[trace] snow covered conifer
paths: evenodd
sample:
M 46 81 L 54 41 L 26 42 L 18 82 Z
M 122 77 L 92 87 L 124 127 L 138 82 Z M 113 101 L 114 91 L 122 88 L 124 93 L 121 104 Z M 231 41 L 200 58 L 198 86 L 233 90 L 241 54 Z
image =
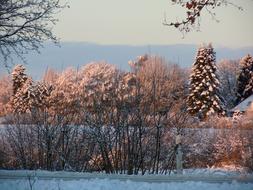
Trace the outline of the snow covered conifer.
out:
M 10 101 L 10 107 L 13 113 L 23 113 L 30 112 L 34 109 L 36 109 L 44 106 L 46 102 L 45 103 L 46 98 L 50 95 L 51 90 L 50 86 L 47 85 L 43 83 L 34 83 L 31 78 L 26 75 L 25 72 L 25 67 L 22 65 L 18 65 L 14 67 L 12 74 L 13 90 L 13 94 Z
M 195 115 L 203 119 L 210 115 L 215 114 L 225 114 L 223 108 L 222 102 L 219 96 L 219 81 L 216 72 L 217 68 L 215 62 L 216 60 L 215 53 L 211 44 L 207 46 L 203 46 L 199 48 L 197 54 L 196 59 L 193 65 L 192 71 L 190 77 L 190 86 L 189 93 L 187 101 L 188 107 L 188 111 L 191 115 Z
M 253 60 L 252 56 L 248 54 L 248 55 L 241 59 L 240 64 L 241 69 L 238 77 L 237 92 L 237 101 L 238 103 L 249 97 L 249 96 L 253 94 Z
M 22 87 L 26 82 L 28 78 L 28 77 L 25 73 L 25 67 L 22 65 L 16 65 L 13 70 L 12 74 L 13 88 L 13 94 L 16 94 L 18 90 L 18 89 L 22 88 Z

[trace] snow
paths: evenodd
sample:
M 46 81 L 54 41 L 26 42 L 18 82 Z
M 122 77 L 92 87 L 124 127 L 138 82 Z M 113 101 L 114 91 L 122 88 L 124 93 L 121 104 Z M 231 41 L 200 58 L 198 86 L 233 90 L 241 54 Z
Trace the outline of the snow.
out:
M 123 179 L 127 175 L 116 175 L 94 174 L 71 172 L 60 172 L 36 171 L 32 171 L 22 170 L 16 171 L 0 170 L 0 174 L 3 175 L 9 173 L 13 173 L 13 179 L 8 179 L 0 178 L 0 190 L 31 190 L 30 184 L 33 190 L 104 190 L 113 190 L 111 189 L 120 190 L 168 190 L 183 190 L 187 188 L 187 190 L 203 190 L 201 189 L 210 190 L 253 190 L 253 182 L 247 183 L 240 183 L 236 181 L 219 183 L 199 181 L 187 181 L 179 182 L 173 181 L 165 182 L 161 180 L 168 177 L 164 175 L 159 176 L 155 175 L 139 176 L 135 178 L 143 177 L 148 179 L 152 178 L 160 178 L 154 182 L 132 181 L 128 179 L 124 180 Z M 243 171 L 242 169 L 228 167 L 226 168 L 218 168 L 196 169 L 190 169 L 184 170 L 182 177 L 192 176 L 207 177 L 216 177 L 220 178 L 228 176 L 241 176 Z M 15 179 L 15 176 L 19 176 L 23 174 L 26 174 L 31 176 L 35 176 L 35 178 L 23 178 Z M 82 179 L 79 177 L 83 175 L 88 176 L 96 176 L 89 179 Z M 54 177 L 47 179 L 43 179 L 37 177 L 39 176 L 47 176 L 50 175 Z M 112 179 L 116 176 L 124 176 L 120 179 Z M 74 178 L 62 180 L 63 178 L 68 176 Z M 105 178 L 101 178 L 102 176 L 106 176 Z M 172 176 L 177 175 L 172 173 Z M 243 174 L 246 175 L 252 175 L 248 174 Z
M 183 172 L 184 175 L 189 175 L 194 176 L 192 175 L 211 176 L 230 176 L 247 175 L 252 175 L 247 173 L 247 169 L 242 167 L 240 167 L 233 165 L 223 165 L 222 168 L 216 167 L 211 167 L 203 169 L 185 169 Z M 209 130 L 209 133 L 214 130 L 212 128 L 210 132 Z
M 213 105 L 218 106 L 218 104 L 216 100 L 215 102 L 214 100 Z
M 250 107 L 250 106 L 253 102 L 253 95 L 252 95 L 243 101 L 238 105 L 234 108 L 233 107 L 232 111 L 242 111 L 240 112 L 245 111 Z
M 236 182 L 228 183 L 215 184 L 200 182 L 187 182 L 179 183 L 175 182 L 169 183 L 154 183 L 140 182 L 124 181 L 104 179 L 80 180 L 65 181 L 63 180 L 57 180 L 51 179 L 53 180 L 38 180 L 34 182 L 33 187 L 34 190 L 77 190 L 75 189 L 82 190 L 113 190 L 111 189 L 120 190 L 169 190 L 185 190 L 183 189 L 192 190 L 229 190 L 253 190 L 253 184 L 241 184 Z M 30 188 L 28 180 L 0 180 L 0 190 L 28 190 L 32 188 Z

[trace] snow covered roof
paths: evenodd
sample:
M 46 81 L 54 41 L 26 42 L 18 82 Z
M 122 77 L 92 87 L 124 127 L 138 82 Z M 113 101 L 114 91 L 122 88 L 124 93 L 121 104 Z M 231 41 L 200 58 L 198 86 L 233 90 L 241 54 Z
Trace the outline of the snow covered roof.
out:
M 251 104 L 253 104 L 253 94 L 239 104 L 234 108 L 233 107 L 232 111 L 239 111 L 243 112 L 250 108 Z

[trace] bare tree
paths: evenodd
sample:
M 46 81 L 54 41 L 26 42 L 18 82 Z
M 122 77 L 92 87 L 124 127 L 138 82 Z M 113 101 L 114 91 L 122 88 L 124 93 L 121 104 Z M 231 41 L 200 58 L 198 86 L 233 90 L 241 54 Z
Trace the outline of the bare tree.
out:
M 9 65 L 8 61 L 12 60 L 11 55 L 14 55 L 20 58 L 24 61 L 24 54 L 31 50 L 38 51 L 44 41 L 50 40 L 56 43 L 58 41 L 57 37 L 53 34 L 52 30 L 52 26 L 56 24 L 57 20 L 54 16 L 61 10 L 68 5 L 60 3 L 60 0 L 21 0 L 23 1 L 15 0 L 0 0 L 0 48 L 1 60 L 6 67 L 10 66 Z
M 223 60 L 217 65 L 218 67 L 218 72 L 221 84 L 220 94 L 224 101 L 226 108 L 226 109 L 230 109 L 234 107 L 236 105 L 237 95 L 237 78 L 239 71 L 239 61 L 235 60 Z
M 9 76 L 2 76 L 4 77 L 0 77 L 0 116 L 2 116 L 6 114 L 8 107 L 8 103 L 10 100 L 12 92 L 12 87 L 11 80 Z

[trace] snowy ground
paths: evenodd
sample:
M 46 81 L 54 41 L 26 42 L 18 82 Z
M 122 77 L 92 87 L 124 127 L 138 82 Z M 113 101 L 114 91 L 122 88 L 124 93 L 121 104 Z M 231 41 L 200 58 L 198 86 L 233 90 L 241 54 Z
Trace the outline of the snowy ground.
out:
M 3 190 L 53 190 L 113 190 L 185 190 L 183 189 L 192 190 L 249 190 L 253 190 L 253 183 L 243 184 L 235 182 L 229 183 L 216 183 L 218 184 L 199 182 L 192 182 L 190 181 L 178 183 L 173 182 L 169 183 L 154 183 L 140 182 L 124 181 L 104 179 L 79 180 L 63 181 L 65 180 L 55 180 L 38 180 L 33 183 L 33 181 L 31 182 L 32 188 L 31 187 L 28 180 L 3 180 L 5 181 L 0 180 L 0 189 Z
M 119 175 L 91 174 L 86 173 L 66 172 L 31 171 L 22 170 L 18 171 L 14 171 L 0 170 L 0 190 L 77 190 L 150 190 L 209 190 L 253 190 L 253 174 L 244 174 L 239 171 L 234 171 L 230 169 L 210 169 L 185 170 L 184 175 L 180 176 L 173 174 L 170 176 L 160 175 L 135 176 Z M 227 180 L 230 179 L 244 177 L 247 176 L 250 180 L 246 181 Z

